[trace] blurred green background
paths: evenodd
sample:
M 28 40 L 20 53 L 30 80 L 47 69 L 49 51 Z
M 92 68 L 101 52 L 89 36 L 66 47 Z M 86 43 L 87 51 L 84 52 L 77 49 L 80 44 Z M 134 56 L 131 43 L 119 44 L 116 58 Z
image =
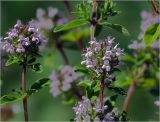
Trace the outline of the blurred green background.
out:
M 35 121 L 64 121 L 69 120 L 74 117 L 74 113 L 71 105 L 63 105 L 61 101 L 62 101 L 61 97 L 53 98 L 49 92 L 49 88 L 47 87 L 39 92 L 31 96 L 28 101 L 29 105 L 29 115 L 30 120 Z M 127 47 L 131 40 L 136 39 L 140 31 L 140 21 L 141 23 L 140 14 L 141 10 L 149 10 L 151 7 L 148 1 L 116 1 L 117 5 L 117 9 L 122 11 L 122 13 L 115 17 L 109 20 L 113 23 L 117 23 L 125 26 L 130 32 L 131 36 L 126 37 L 110 29 L 103 29 L 102 33 L 97 38 L 104 38 L 110 35 L 116 37 L 116 41 L 119 42 L 121 47 L 128 51 Z M 19 19 L 25 22 L 29 21 L 31 19 L 36 17 L 36 12 L 37 8 L 42 8 L 46 9 L 50 6 L 57 8 L 67 17 L 66 9 L 62 1 L 5 1 L 1 1 L 1 37 L 4 37 L 5 33 L 16 23 L 17 19 Z M 158 107 L 155 106 L 154 101 L 158 99 L 153 96 L 146 90 L 138 88 L 133 96 L 132 101 L 130 105 L 129 118 L 133 121 L 137 121 L 158 120 L 158 115 L 155 113 L 158 112 Z M 28 87 L 35 81 L 40 78 L 44 76 L 45 77 L 50 75 L 53 70 L 63 63 L 62 59 L 60 55 L 56 49 L 45 49 L 41 54 L 45 57 L 38 60 L 43 64 L 44 69 L 43 73 L 37 74 L 29 70 L 27 72 L 27 82 Z M 2 82 L 1 89 L 1 95 L 9 93 L 14 89 L 20 89 L 21 75 L 21 69 L 16 65 L 10 66 L 8 67 L 4 67 L 4 62 L 2 58 L 1 62 L 2 66 L 1 75 Z M 67 55 L 70 61 L 73 66 L 80 63 L 81 59 L 81 53 L 78 51 L 66 49 Z M 19 121 L 23 120 L 23 110 L 14 115 L 9 121 Z M 118 104 L 118 108 L 122 108 L 124 97 L 120 96 L 117 102 Z M 71 4 L 74 10 L 74 8 L 79 1 L 71 1 Z M 19 106 L 23 106 L 21 102 L 16 102 Z

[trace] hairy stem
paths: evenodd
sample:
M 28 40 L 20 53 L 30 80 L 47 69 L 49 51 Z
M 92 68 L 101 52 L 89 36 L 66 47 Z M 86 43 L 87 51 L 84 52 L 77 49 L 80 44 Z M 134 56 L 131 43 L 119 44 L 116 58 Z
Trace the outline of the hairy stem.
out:
M 26 92 L 26 64 L 24 63 L 22 67 L 22 93 L 25 94 Z M 23 100 L 24 116 L 25 120 L 25 122 L 28 122 L 28 116 L 27 103 L 27 95 Z
M 139 79 L 142 75 L 143 77 L 143 75 L 147 68 L 147 64 L 144 64 L 142 68 L 141 67 L 141 71 L 138 73 L 137 78 L 136 76 L 133 83 L 129 88 L 127 94 L 127 95 L 124 102 L 123 109 L 125 112 L 128 112 L 129 105 L 133 94 L 135 92 L 136 88 L 140 81 Z
M 69 1 L 67 0 L 65 0 L 64 3 L 67 9 L 68 17 L 69 15 L 70 20 L 73 20 L 75 18 L 71 12 L 72 12 L 72 8 Z M 80 50 L 83 51 L 84 44 L 83 43 L 82 39 L 79 39 L 77 44 Z M 73 31 L 75 30 L 74 28 Z
M 94 39 L 95 29 L 96 31 L 97 17 L 97 8 L 98 4 L 96 0 L 93 1 L 92 13 L 92 17 L 90 23 L 91 21 L 90 34 L 90 40 L 93 40 Z

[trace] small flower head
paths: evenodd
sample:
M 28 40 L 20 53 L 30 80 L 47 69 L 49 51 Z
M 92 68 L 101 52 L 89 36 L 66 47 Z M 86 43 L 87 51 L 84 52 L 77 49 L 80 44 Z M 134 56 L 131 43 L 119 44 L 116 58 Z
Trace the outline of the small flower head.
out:
M 7 53 L 11 54 L 22 55 L 33 55 L 38 53 L 39 47 L 42 42 L 43 44 L 44 39 L 41 35 L 36 26 L 34 22 L 35 21 L 30 21 L 29 23 L 23 24 L 19 19 L 12 29 L 8 32 L 6 38 L 5 36 L 2 43 L 1 41 L 1 47 L 3 51 L 4 49 Z M 33 42 L 33 40 L 35 37 L 36 39 Z
M 52 79 L 51 88 L 51 92 L 53 96 L 57 96 L 63 92 L 65 92 L 69 90 L 72 86 L 72 84 L 71 83 L 78 79 L 78 77 L 76 73 L 75 73 L 73 68 L 67 65 L 62 65 L 64 66 L 61 66 L 60 70 L 56 72 L 54 70 L 52 73 L 50 77 L 51 81 Z
M 98 121 L 106 122 L 110 122 L 115 121 L 115 117 L 118 117 L 118 112 L 116 108 L 115 108 L 110 112 L 103 112 L 100 107 L 100 104 L 96 101 L 93 102 L 88 99 L 87 97 L 83 96 L 81 101 L 77 103 L 75 107 L 73 107 L 74 113 L 75 111 L 76 116 L 74 120 L 77 122 L 83 121 L 86 122 L 92 122 L 94 119 L 94 122 L 100 122 Z M 104 111 L 108 109 L 108 106 L 104 106 Z
M 57 8 L 49 7 L 48 6 L 48 11 L 43 10 L 45 9 L 39 8 L 38 7 L 36 14 L 37 18 L 36 22 L 37 26 L 41 29 L 39 30 L 48 30 L 53 29 L 53 27 L 57 24 L 64 24 L 66 21 L 66 19 L 61 16 Z
M 95 40 L 90 41 L 90 47 L 89 47 L 84 51 L 83 56 L 83 61 L 80 63 L 83 64 L 88 68 L 90 68 L 92 69 L 98 74 L 102 73 L 104 71 L 108 72 L 112 70 L 112 68 L 113 68 L 119 64 L 119 59 L 123 54 L 123 50 L 119 48 L 118 49 L 118 45 L 113 46 L 114 41 L 113 43 L 114 38 L 108 37 L 107 39 L 101 40 L 98 42 Z

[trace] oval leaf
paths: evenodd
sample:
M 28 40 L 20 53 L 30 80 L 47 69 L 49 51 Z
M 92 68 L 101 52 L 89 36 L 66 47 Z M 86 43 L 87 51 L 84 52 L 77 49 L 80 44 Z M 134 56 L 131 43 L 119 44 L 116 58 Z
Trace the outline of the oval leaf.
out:
M 103 25 L 103 24 L 110 28 L 114 29 L 115 30 L 120 33 L 124 34 L 125 36 L 129 36 L 130 34 L 128 30 L 123 26 L 118 24 L 114 24 L 106 22 L 100 24 Z
M 63 25 L 59 25 L 54 28 L 54 32 L 57 32 L 71 29 L 76 27 L 85 25 L 89 23 L 88 21 L 81 19 L 75 19 L 77 20 L 73 20 L 68 23 Z
M 146 30 L 144 34 L 144 41 L 147 46 L 151 45 L 158 37 L 160 34 L 160 27 L 159 23 L 153 23 L 155 24 L 151 24 Z

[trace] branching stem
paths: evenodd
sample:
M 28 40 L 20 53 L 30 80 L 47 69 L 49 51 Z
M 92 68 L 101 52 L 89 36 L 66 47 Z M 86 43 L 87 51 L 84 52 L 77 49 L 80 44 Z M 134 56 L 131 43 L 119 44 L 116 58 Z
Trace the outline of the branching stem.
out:
M 139 73 L 137 76 L 137 78 L 136 76 L 133 83 L 129 88 L 127 94 L 127 95 L 124 102 L 123 109 L 125 112 L 128 112 L 129 104 L 131 100 L 132 96 L 136 89 L 136 88 L 140 81 L 139 78 L 142 77 L 147 68 L 147 64 L 144 64 Z

